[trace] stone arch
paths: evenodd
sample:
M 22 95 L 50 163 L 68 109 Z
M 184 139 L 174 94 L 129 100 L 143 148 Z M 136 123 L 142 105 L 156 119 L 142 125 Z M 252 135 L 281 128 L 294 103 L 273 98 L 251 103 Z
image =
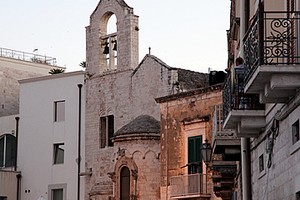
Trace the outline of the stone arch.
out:
M 87 45 L 86 43 L 87 51 L 87 72 L 91 76 L 108 72 L 113 72 L 116 70 L 123 70 L 132 68 L 138 65 L 138 16 L 133 14 L 133 8 L 129 7 L 123 0 L 101 0 L 90 17 L 90 25 L 86 29 Z M 117 31 L 115 35 L 111 34 L 107 35 L 107 26 L 109 19 L 112 15 L 116 15 L 116 27 Z M 106 42 L 111 42 L 104 37 L 108 36 L 114 44 L 106 45 Z M 122 35 L 122 37 L 118 37 L 118 35 Z M 107 54 L 103 54 L 104 51 Z
M 145 159 L 147 155 L 147 154 L 151 153 L 154 154 L 155 158 L 158 159 L 159 159 L 159 153 L 156 153 L 156 152 L 152 150 L 147 150 L 149 151 L 146 151 L 143 157 L 143 159 Z
M 138 168 L 136 164 L 133 159 L 125 156 L 123 156 L 116 162 L 114 170 L 115 176 L 115 199 L 120 199 L 120 187 L 121 187 L 120 183 L 121 179 L 121 172 L 123 168 L 123 167 L 127 167 L 129 169 L 130 173 L 130 196 L 136 196 L 137 188 L 138 170 Z

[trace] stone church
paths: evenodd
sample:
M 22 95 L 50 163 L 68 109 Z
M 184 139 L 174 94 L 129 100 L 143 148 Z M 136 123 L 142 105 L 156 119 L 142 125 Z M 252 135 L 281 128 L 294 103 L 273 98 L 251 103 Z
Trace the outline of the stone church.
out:
M 186 91 L 196 88 L 208 86 L 208 74 L 204 74 L 187 70 L 171 67 L 153 55 L 147 54 L 139 63 L 139 31 L 138 16 L 134 14 L 133 9 L 122 0 L 101 0 L 90 17 L 90 24 L 86 28 L 86 136 L 86 171 L 91 172 L 86 178 L 85 199 L 93 200 L 122 199 L 132 199 L 153 200 L 160 199 L 160 108 L 155 98 Z M 107 30 L 109 20 L 114 14 L 116 18 L 116 32 L 110 34 Z

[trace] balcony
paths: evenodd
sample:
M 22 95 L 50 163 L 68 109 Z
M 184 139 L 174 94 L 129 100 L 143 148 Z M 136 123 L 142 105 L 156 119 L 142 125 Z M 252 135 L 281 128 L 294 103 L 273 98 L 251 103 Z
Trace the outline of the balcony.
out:
M 214 192 L 217 197 L 221 197 L 224 200 L 228 200 L 232 199 L 232 195 L 234 191 L 235 179 L 237 172 L 237 166 L 236 162 L 230 161 L 226 161 L 226 162 L 219 160 L 213 160 L 213 166 L 212 164 L 213 170 L 213 174 L 212 178 L 213 182 L 213 188 Z
M 244 53 L 246 73 L 244 91 L 248 94 L 258 94 L 261 103 L 286 103 L 289 99 L 295 95 L 300 86 L 300 70 L 299 33 L 300 22 L 299 19 L 299 12 L 258 12 L 253 19 L 253 21 L 249 29 L 244 38 Z
M 205 174 L 195 173 L 197 174 L 191 174 L 178 176 L 174 176 L 170 178 L 170 195 L 171 199 L 194 199 L 192 198 L 199 199 L 197 198 L 205 199 L 209 200 L 211 196 L 208 190 L 207 175 Z
M 49 65 L 56 66 L 56 58 L 48 57 L 49 56 L 37 55 L 39 54 L 25 52 L 13 50 L 12 49 L 0 48 L 0 57 L 10 58 L 13 59 L 30 62 L 36 63 Z
M 234 129 L 238 137 L 257 137 L 261 130 L 265 125 L 265 120 L 264 105 L 259 103 L 259 96 L 256 94 L 246 94 L 241 90 L 239 88 L 238 84 L 233 81 L 229 74 L 226 79 L 224 87 L 223 96 L 223 116 L 224 120 L 223 129 Z
M 240 160 L 240 140 L 236 135 L 235 130 L 229 129 L 224 129 L 223 126 L 223 105 L 215 105 L 214 110 L 212 121 L 212 135 L 213 153 L 216 154 L 221 154 L 224 161 Z

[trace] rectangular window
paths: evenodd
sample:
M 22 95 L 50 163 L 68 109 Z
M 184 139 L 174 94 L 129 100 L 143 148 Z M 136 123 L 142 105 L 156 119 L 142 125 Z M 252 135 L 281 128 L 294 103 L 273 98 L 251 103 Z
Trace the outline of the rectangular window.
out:
M 3 135 L 5 136 L 0 137 L 0 168 L 3 167 L 11 167 L 15 165 L 16 155 L 16 139 L 13 135 L 7 134 Z
M 112 115 L 111 115 L 104 117 L 100 117 L 100 144 L 101 148 L 105 148 L 107 146 L 113 146 L 112 140 L 111 140 L 114 134 L 114 116 Z
M 54 164 L 63 164 L 64 162 L 64 144 L 62 143 L 58 144 L 54 144 Z
M 54 121 L 57 122 L 64 121 L 65 119 L 65 101 L 57 101 L 55 102 L 54 103 Z
M 7 197 L 3 196 L 0 196 L 0 200 L 7 200 Z
M 53 189 L 51 193 L 53 194 L 50 196 L 52 196 L 51 200 L 63 200 L 63 189 L 62 188 L 60 189 Z
M 201 153 L 202 141 L 202 136 L 196 136 L 194 137 L 189 137 L 188 140 L 188 172 L 189 174 L 198 173 L 202 173 L 202 157 Z
M 4 162 L 5 156 L 5 142 L 4 144 L 5 137 L 1 137 L 3 138 L 0 138 L 0 168 L 3 167 L 4 167 L 4 166 L 5 160 Z
M 263 153 L 259 158 L 259 172 L 265 171 L 264 170 L 264 158 Z
M 293 141 L 293 145 L 294 144 L 298 141 L 299 141 L 300 137 L 299 132 L 299 120 L 297 120 L 292 126 L 292 135 L 293 139 L 292 137 Z

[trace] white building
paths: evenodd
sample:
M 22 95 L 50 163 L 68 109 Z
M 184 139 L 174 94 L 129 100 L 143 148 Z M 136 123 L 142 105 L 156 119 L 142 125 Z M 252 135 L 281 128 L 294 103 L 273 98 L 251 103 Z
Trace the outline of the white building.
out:
M 78 185 L 80 188 L 80 199 L 83 199 L 84 193 L 84 177 L 79 176 L 79 166 L 81 165 L 81 171 L 85 171 L 84 166 L 85 161 L 84 152 L 85 148 L 84 135 L 84 119 L 85 100 L 84 87 L 79 87 L 84 85 L 84 72 L 76 72 L 64 73 L 28 79 L 19 81 L 20 85 L 20 115 L 19 135 L 18 158 L 18 170 L 21 171 L 20 196 L 22 200 L 50 199 L 53 200 L 72 200 L 77 199 L 78 193 Z M 80 149 L 81 164 L 78 166 L 79 149 Z M 81 140 L 79 148 L 79 134 Z

